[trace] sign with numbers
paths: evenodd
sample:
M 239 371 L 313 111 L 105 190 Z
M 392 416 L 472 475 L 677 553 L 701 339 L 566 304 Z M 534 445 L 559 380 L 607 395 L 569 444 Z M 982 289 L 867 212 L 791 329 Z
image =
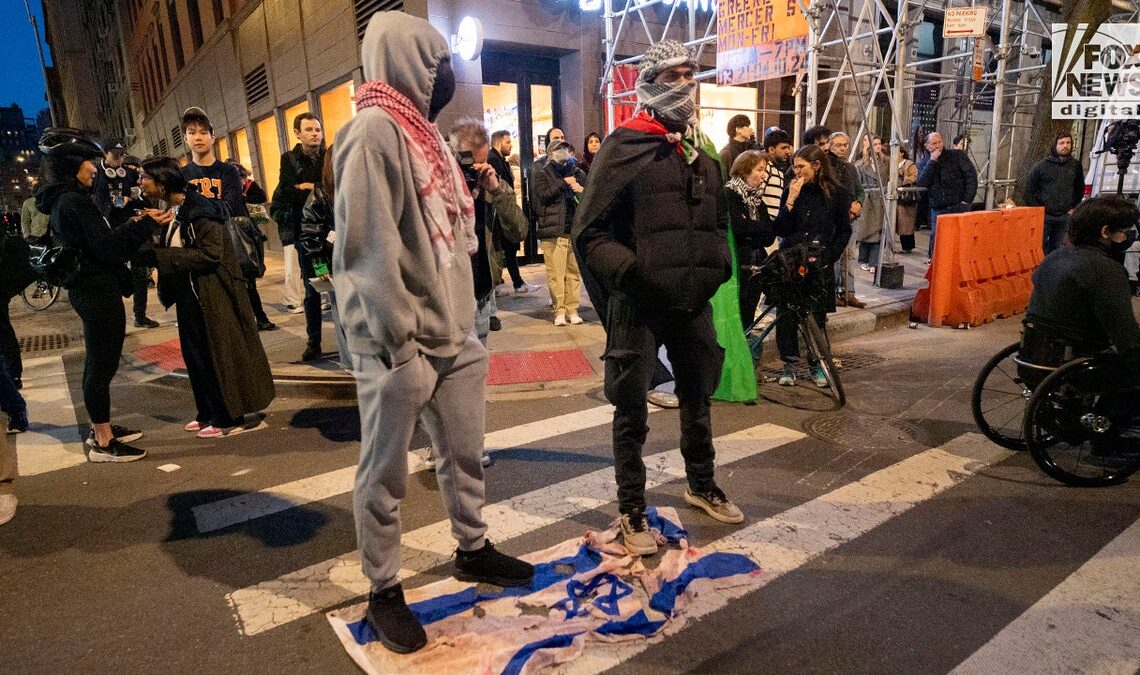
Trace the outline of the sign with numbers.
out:
M 943 38 L 980 37 L 986 34 L 988 7 L 975 7 L 949 8 L 945 10 L 943 29 Z
M 721 85 L 737 85 L 798 74 L 805 71 L 810 47 L 808 23 L 800 11 L 797 0 L 719 0 L 717 11 L 717 83 Z

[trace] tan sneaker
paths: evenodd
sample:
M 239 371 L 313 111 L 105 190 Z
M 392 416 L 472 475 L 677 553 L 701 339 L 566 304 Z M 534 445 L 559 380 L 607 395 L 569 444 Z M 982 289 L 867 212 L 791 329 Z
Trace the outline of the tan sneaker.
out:
M 636 510 L 629 514 L 622 514 L 620 528 L 624 546 L 631 555 L 642 556 L 657 554 L 658 547 L 656 541 L 649 529 L 644 515 Z
M 708 491 L 701 493 L 693 493 L 688 487 L 684 494 L 685 501 L 691 505 L 703 510 L 711 517 L 722 522 L 734 524 L 743 522 L 744 517 L 740 509 L 731 503 L 719 488 L 715 487 Z

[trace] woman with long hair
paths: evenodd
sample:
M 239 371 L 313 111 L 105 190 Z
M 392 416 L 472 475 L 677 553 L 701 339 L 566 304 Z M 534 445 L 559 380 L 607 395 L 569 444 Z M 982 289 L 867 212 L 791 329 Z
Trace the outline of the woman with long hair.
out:
M 915 247 L 915 232 L 919 197 L 916 192 L 899 192 L 896 208 L 896 233 L 898 234 L 902 253 L 911 253 Z M 916 186 L 918 178 L 918 171 L 917 166 L 911 157 L 905 142 L 899 146 L 900 153 L 899 174 L 899 186 L 903 188 L 912 188 Z
M 93 161 L 104 156 L 101 147 L 76 129 L 51 128 L 45 131 L 39 143 L 39 150 L 46 155 L 47 183 L 36 193 L 36 207 L 41 213 L 50 214 L 50 227 L 53 243 L 79 251 L 78 271 L 67 285 L 68 300 L 82 321 L 86 353 L 82 385 L 84 401 L 92 430 L 85 442 L 85 454 L 89 462 L 129 462 L 145 457 L 146 451 L 126 444 L 142 437 L 142 431 L 111 425 L 110 384 L 118 368 L 125 336 L 126 322 L 123 299 L 133 293 L 132 277 L 126 263 L 153 234 L 153 224 L 149 219 L 135 217 L 113 228 L 92 201 L 91 195 L 96 169 Z
M 767 256 L 766 248 L 774 242 L 775 236 L 768 210 L 762 199 L 770 158 L 766 153 L 754 150 L 746 150 L 737 157 L 730 170 L 730 177 L 724 188 L 740 274 L 740 300 L 741 318 L 745 329 L 752 324 L 762 291 L 758 280 L 750 280 L 749 267 L 761 265 Z
M 842 256 L 851 232 L 849 212 L 854 196 L 837 181 L 832 165 L 824 151 L 817 146 L 812 145 L 801 148 L 794 157 L 793 166 L 794 178 L 787 184 L 775 225 L 776 234 L 783 238 L 781 247 L 785 249 L 802 243 L 817 242 L 824 247 L 827 264 L 814 282 L 822 285 L 817 305 L 811 309 L 826 339 L 826 313 L 835 311 L 834 264 Z M 787 386 L 794 385 L 799 355 L 797 327 L 782 321 L 777 327 L 777 344 L 780 355 L 785 365 L 778 384 Z M 828 383 L 820 367 L 814 364 L 811 374 L 812 381 L 819 387 L 827 387 Z
M 260 419 L 247 419 L 245 415 L 263 410 L 274 398 L 274 387 L 268 361 L 258 334 L 233 242 L 226 232 L 225 214 L 216 202 L 205 198 L 185 180 L 175 159 L 159 157 L 143 161 L 140 184 L 146 197 L 156 203 L 162 200 L 171 210 L 147 216 L 163 230 L 159 246 L 144 252 L 158 271 L 158 296 L 164 307 L 176 306 L 180 343 L 197 409 L 196 417 L 183 428 L 201 438 L 216 438 L 265 427 Z

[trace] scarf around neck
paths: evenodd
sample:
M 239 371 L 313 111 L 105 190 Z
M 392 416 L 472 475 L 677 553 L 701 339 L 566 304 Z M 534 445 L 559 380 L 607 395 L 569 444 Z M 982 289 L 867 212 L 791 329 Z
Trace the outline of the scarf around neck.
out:
M 469 256 L 477 252 L 478 242 L 475 232 L 474 202 L 458 165 L 452 156 L 436 125 L 428 121 L 409 99 L 385 82 L 369 80 L 356 90 L 356 103 L 358 111 L 371 107 L 379 107 L 394 119 L 401 130 L 411 161 L 414 186 L 438 265 L 449 268 L 454 257 L 455 231 L 457 227 L 463 234 L 466 250 Z
M 692 164 L 697 158 L 702 149 L 712 158 L 719 163 L 719 155 L 711 143 L 696 124 L 688 126 L 685 132 L 671 132 L 650 111 L 642 110 L 619 126 L 644 133 L 664 136 L 667 140 L 675 145 L 678 153 L 685 159 L 686 163 Z
M 762 210 L 767 208 L 762 198 L 763 194 L 762 188 L 755 188 L 747 184 L 740 176 L 735 176 L 726 183 L 726 187 L 741 197 L 748 211 L 749 219 L 756 220 L 759 216 Z

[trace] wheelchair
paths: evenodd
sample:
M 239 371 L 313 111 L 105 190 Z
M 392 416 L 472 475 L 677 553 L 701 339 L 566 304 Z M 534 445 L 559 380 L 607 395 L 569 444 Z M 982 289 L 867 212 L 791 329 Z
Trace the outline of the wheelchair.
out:
M 1051 358 L 1039 358 L 1041 350 L 1027 348 L 1019 341 L 998 352 L 981 370 L 973 387 L 971 405 L 974 419 L 982 433 L 999 445 L 1014 450 L 1027 450 L 1044 473 L 1064 484 L 1079 487 L 1098 487 L 1122 483 L 1140 467 L 1140 382 L 1125 380 L 1119 355 L 1107 351 L 1084 357 L 1054 350 Z

